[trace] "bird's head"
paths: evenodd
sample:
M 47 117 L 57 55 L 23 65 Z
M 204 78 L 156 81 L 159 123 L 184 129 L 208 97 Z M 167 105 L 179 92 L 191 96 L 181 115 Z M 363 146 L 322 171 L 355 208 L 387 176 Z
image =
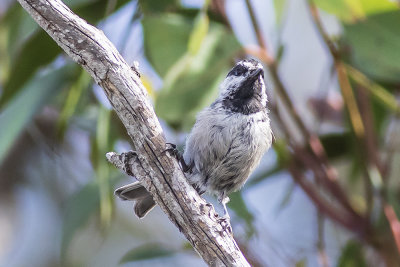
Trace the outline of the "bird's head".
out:
M 220 86 L 220 90 L 221 92 L 218 100 L 224 108 L 231 110 L 233 112 L 239 112 L 246 115 L 258 112 L 266 109 L 267 96 L 264 81 L 264 73 L 263 66 L 257 61 L 253 59 L 247 59 L 239 62 L 234 66 Z

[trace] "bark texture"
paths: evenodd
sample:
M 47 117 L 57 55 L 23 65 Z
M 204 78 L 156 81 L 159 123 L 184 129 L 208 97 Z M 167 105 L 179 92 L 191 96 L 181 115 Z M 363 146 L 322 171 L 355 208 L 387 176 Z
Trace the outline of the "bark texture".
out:
M 198 195 L 196 191 L 188 184 L 175 158 L 165 151 L 166 145 L 162 129 L 151 105 L 148 100 L 146 91 L 137 75 L 125 61 L 113 45 L 105 36 L 103 32 L 92 26 L 76 15 L 59 0 L 18 0 L 23 7 L 33 18 L 64 50 L 75 61 L 86 69 L 94 79 L 104 90 L 114 109 L 125 126 L 134 146 L 136 153 L 124 153 L 120 155 L 109 153 L 106 157 L 118 167 L 138 179 L 153 196 L 156 202 L 185 236 L 205 262 L 211 266 L 249 266 L 231 234 L 220 225 L 214 208 Z

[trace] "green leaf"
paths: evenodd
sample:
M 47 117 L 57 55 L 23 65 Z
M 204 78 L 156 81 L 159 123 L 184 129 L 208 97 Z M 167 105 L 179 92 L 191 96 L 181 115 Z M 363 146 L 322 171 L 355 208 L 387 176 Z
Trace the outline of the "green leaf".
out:
M 400 192 L 398 192 L 398 188 L 394 188 L 389 186 L 388 187 L 386 190 L 386 198 L 389 204 L 393 207 L 398 218 L 400 218 Z
M 99 161 L 95 165 L 96 176 L 98 180 L 99 185 L 100 201 L 100 214 L 101 222 L 103 226 L 109 226 L 111 221 L 112 209 L 112 195 L 109 182 L 110 174 L 110 165 L 106 161 L 104 155 L 108 152 L 110 147 L 109 140 L 110 124 L 110 120 L 111 110 L 108 109 L 102 106 L 100 109 L 98 119 L 96 137 L 96 144 L 97 152 L 99 156 L 95 158 Z
M 142 12 L 146 15 L 156 13 L 161 13 L 170 12 L 175 10 L 180 7 L 180 1 L 178 0 L 165 0 L 161 1 L 157 0 L 139 0 L 139 4 Z
M 226 75 L 232 64 L 234 55 L 239 51 L 240 46 L 233 34 L 221 24 L 211 21 L 208 33 L 205 37 L 196 55 L 187 54 L 187 46 L 193 21 L 182 16 L 169 14 L 161 17 L 146 17 L 143 23 L 146 53 L 150 62 L 164 79 L 164 86 L 157 96 L 155 106 L 157 114 L 171 126 L 177 129 L 189 129 L 195 121 L 195 114 L 208 104 L 216 97 L 219 84 Z
M 69 90 L 64 106 L 60 114 L 57 125 L 57 134 L 61 140 L 63 137 L 68 123 L 70 119 L 73 115 L 80 99 L 83 91 L 88 88 L 91 81 L 91 77 L 85 70 L 81 69 L 81 73 L 79 77 Z
M 291 156 L 289 151 L 288 150 L 286 141 L 282 139 L 278 139 L 274 142 L 273 147 L 275 152 L 277 156 L 277 161 L 279 165 L 285 167 L 290 160 L 291 160 Z
M 375 79 L 385 82 L 392 83 L 400 83 L 400 26 L 400 11 L 392 11 L 368 17 L 366 20 L 351 24 L 344 24 L 343 44 L 351 49 L 350 59 L 353 65 L 358 69 Z
M 393 112 L 400 113 L 400 107 L 394 95 L 393 95 L 383 87 L 376 83 L 372 81 L 362 73 L 356 69 L 350 66 L 347 66 L 347 69 L 350 76 L 354 81 L 365 88 L 370 91 L 372 95 L 379 103 L 383 105 L 383 107 L 387 108 L 393 111 Z
M 399 9 L 398 4 L 394 2 L 396 1 L 386 0 L 378 0 L 380 1 L 372 0 L 358 0 L 360 3 L 364 12 L 367 16 L 375 14 L 382 13 Z
M 66 205 L 63 223 L 62 237 L 61 250 L 62 259 L 64 259 L 69 245 L 77 230 L 85 224 L 93 213 L 98 210 L 100 198 L 99 197 L 99 187 L 98 183 L 93 182 L 86 185 L 80 190 L 71 196 L 68 200 Z
M 8 8 L 6 13 L 4 15 L 0 20 L 0 25 L 7 30 L 7 53 L 12 62 L 14 59 L 14 57 L 20 47 L 32 33 L 40 27 L 37 24 L 30 16 L 20 5 L 19 3 L 15 2 L 15 4 Z
M 281 62 L 282 59 L 285 51 L 285 46 L 282 44 L 280 44 L 278 48 L 277 54 L 276 57 L 276 61 L 277 63 Z
M 246 222 L 246 233 L 248 237 L 250 237 L 255 233 L 255 229 L 253 225 L 254 217 L 252 213 L 249 210 L 243 199 L 241 192 L 238 191 L 229 195 L 230 201 L 228 204 L 229 208 L 230 208 L 235 211 L 235 214 Z
M 39 67 L 46 65 L 50 62 L 61 52 L 61 48 L 42 30 L 33 35 L 27 40 L 15 59 L 13 60 L 8 79 L 4 86 L 4 89 L 0 99 L 0 107 L 2 107 L 5 103 L 19 92 L 21 88 L 33 75 L 37 71 Z M 47 51 L 44 54 L 43 51 Z
M 37 113 L 40 108 L 52 98 L 58 90 L 68 82 L 76 77 L 77 69 L 75 65 L 68 65 L 60 69 L 49 71 L 47 74 L 39 75 L 30 81 L 12 101 L 8 103 L 0 115 L 0 123 L 2 130 L 0 133 L 0 163 L 16 139 L 27 123 L 31 121 L 33 116 Z
M 360 243 L 357 242 L 353 240 L 350 240 L 343 249 L 337 265 L 339 267 L 364 267 L 368 266 L 365 259 L 363 249 Z
M 206 37 L 209 27 L 209 19 L 206 12 L 199 12 L 198 16 L 196 17 L 193 30 L 190 35 L 188 45 L 188 51 L 190 55 L 196 55 L 200 49 L 204 39 Z
M 96 24 L 101 20 L 107 17 L 109 10 L 106 9 L 110 7 L 109 5 L 110 0 L 86 0 L 82 1 L 78 0 L 71 0 L 71 5 L 72 9 L 76 14 L 84 19 L 91 24 Z M 114 12 L 116 11 L 131 1 L 129 0 L 116 0 L 114 8 L 110 11 Z
M 96 213 L 99 209 L 100 205 L 100 186 L 97 180 L 95 180 L 85 185 L 80 189 L 69 197 L 67 201 L 66 200 L 65 212 L 63 216 L 62 241 L 61 244 L 61 257 L 64 261 L 69 245 L 77 231 L 83 227 L 88 221 L 92 215 Z M 107 181 L 110 187 L 114 186 L 121 178 L 119 171 L 117 175 L 111 175 Z M 106 162 L 105 158 L 103 162 Z
M 301 260 L 297 262 L 296 261 L 295 267 L 306 267 L 307 265 L 307 259 L 305 258 Z
M 343 156 L 347 155 L 351 152 L 352 146 L 352 139 L 350 133 L 346 132 L 337 134 L 339 133 L 328 134 L 320 136 L 320 139 L 323 146 L 324 147 L 327 154 L 328 158 L 332 159 L 336 159 Z
M 274 3 L 275 15 L 276 23 L 277 25 L 281 25 L 282 24 L 282 20 L 287 4 L 287 0 L 274 0 L 273 3 Z
M 321 9 L 328 13 L 332 14 L 336 16 L 340 19 L 346 21 L 350 21 L 355 19 L 361 17 L 365 16 L 362 7 L 360 3 L 360 0 L 314 0 L 313 2 Z
M 27 26 L 23 32 L 24 43 L 16 42 L 11 45 L 15 46 L 15 57 L 12 58 L 12 64 L 10 68 L 9 75 L 5 83 L 0 100 L 0 107 L 1 107 L 17 94 L 23 85 L 41 68 L 52 62 L 62 51 L 62 50 L 55 42 L 45 31 L 40 29 L 33 33 L 25 40 L 27 32 L 33 30 Z M 105 11 L 107 6 L 108 0 L 84 0 L 86 1 L 71 0 L 71 6 L 75 12 L 89 22 L 93 24 L 104 18 Z M 21 27 L 17 27 L 23 22 L 14 22 L 16 28 L 9 29 L 12 32 L 20 32 Z M 116 8 L 120 7 L 130 0 L 121 0 L 116 2 Z M 20 19 L 29 19 L 30 23 L 34 23 L 32 18 L 27 18 L 27 15 L 23 15 Z M 18 35 L 19 38 L 15 37 L 17 41 L 21 41 L 21 35 Z
M 289 204 L 293 194 L 295 187 L 296 189 L 296 185 L 293 181 L 288 187 L 278 207 L 277 208 L 277 213 L 278 213 L 284 209 Z
M 153 259 L 155 258 L 166 257 L 174 255 L 177 251 L 164 247 L 166 246 L 161 244 L 155 243 L 151 244 L 146 244 L 135 248 L 126 253 L 120 261 L 119 264 L 136 261 L 143 260 Z
M 143 18 L 142 22 L 144 34 L 144 43 L 145 53 L 147 58 L 158 73 L 162 78 L 166 75 L 170 67 L 178 61 L 186 52 L 189 38 L 193 25 L 193 21 L 182 16 L 169 14 L 161 16 L 148 16 Z
M 397 4 L 392 1 L 388 0 L 378 0 L 380 1 L 372 0 L 314 0 L 314 3 L 320 8 L 328 13 L 332 14 L 336 16 L 340 19 L 346 22 L 349 22 L 363 19 L 367 16 L 371 15 L 385 12 L 398 9 Z

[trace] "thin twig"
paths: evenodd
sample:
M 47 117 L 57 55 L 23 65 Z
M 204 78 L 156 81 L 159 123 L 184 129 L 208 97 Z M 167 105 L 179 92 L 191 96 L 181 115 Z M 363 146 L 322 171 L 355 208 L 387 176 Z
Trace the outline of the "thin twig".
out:
M 384 212 L 387 219 L 390 225 L 393 236 L 395 240 L 396 245 L 398 250 L 399 256 L 400 254 L 400 223 L 392 206 L 386 203 L 384 206 Z
M 364 118 L 362 117 L 349 80 L 345 63 L 341 59 L 340 51 L 335 46 L 323 26 L 316 6 L 313 0 L 308 0 L 309 7 L 312 18 L 320 34 L 328 48 L 334 61 L 334 63 L 343 97 L 346 104 L 352 126 L 359 143 L 359 151 L 363 150 L 362 146 L 366 146 L 366 150 L 368 154 L 366 164 L 363 164 L 366 174 L 371 179 L 365 183 L 366 187 L 367 201 L 369 197 L 369 206 L 372 206 L 372 199 L 373 189 L 372 187 L 374 176 L 371 172 L 372 168 L 378 170 L 375 175 L 380 177 L 380 183 L 382 183 L 382 177 L 384 173 L 382 165 L 381 165 L 378 152 L 379 152 L 375 139 L 375 131 L 372 122 L 372 113 L 364 114 Z M 385 195 L 381 188 L 376 188 L 380 191 L 378 196 L 384 203 L 384 212 L 390 225 L 397 249 L 400 256 L 400 223 L 396 216 L 393 207 L 386 203 L 385 202 Z M 369 101 L 368 96 L 362 95 L 361 93 L 361 108 L 366 104 L 362 102 Z M 364 112 L 370 112 L 370 106 L 364 107 Z M 353 70 L 353 74 L 357 74 L 359 78 L 362 77 L 358 72 Z M 362 93 L 368 92 L 365 89 Z M 363 79 L 364 83 L 367 79 Z M 394 257 L 398 258 L 398 254 Z
M 354 220 L 350 214 L 344 211 L 338 209 L 334 207 L 329 203 L 328 203 L 320 196 L 318 192 L 310 182 L 309 183 L 298 170 L 300 166 L 297 166 L 293 163 L 287 167 L 293 178 L 307 194 L 320 211 L 330 217 L 334 221 L 338 223 L 353 232 L 358 233 L 360 237 L 364 237 L 366 229 L 362 225 L 360 226 L 359 222 Z
M 324 42 L 327 46 L 331 55 L 334 61 L 334 65 L 336 70 L 341 91 L 342 91 L 343 98 L 347 108 L 352 126 L 357 137 L 360 139 L 364 138 L 365 129 L 357 103 L 350 83 L 347 74 L 346 69 L 343 62 L 342 62 L 340 53 L 331 39 L 325 30 L 322 24 L 317 7 L 312 0 L 308 0 L 309 9 L 314 23 L 316 26 Z

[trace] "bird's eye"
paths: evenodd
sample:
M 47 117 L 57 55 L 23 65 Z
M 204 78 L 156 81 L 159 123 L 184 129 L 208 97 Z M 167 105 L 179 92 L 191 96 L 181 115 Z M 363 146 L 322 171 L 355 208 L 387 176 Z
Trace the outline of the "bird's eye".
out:
M 240 76 L 244 74 L 244 72 L 245 74 L 247 70 L 243 66 L 239 66 L 235 69 L 234 69 L 232 74 L 235 76 Z

